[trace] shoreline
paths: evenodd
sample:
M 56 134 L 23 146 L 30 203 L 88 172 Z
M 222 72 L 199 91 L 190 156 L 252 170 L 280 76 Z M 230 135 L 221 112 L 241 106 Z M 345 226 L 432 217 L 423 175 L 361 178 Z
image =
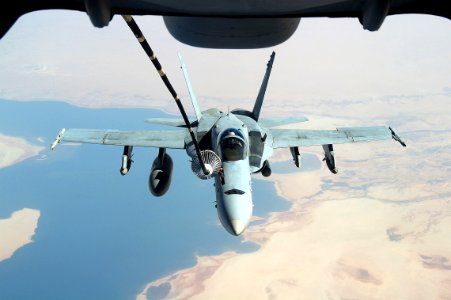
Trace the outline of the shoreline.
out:
M 271 177 L 277 179 L 267 179 L 263 177 L 258 179 L 273 184 L 277 195 L 290 203 L 290 207 L 287 211 L 279 212 L 271 212 L 268 217 L 264 222 L 257 225 L 250 226 L 243 235 L 245 242 L 253 242 L 261 247 L 255 251 L 250 253 L 239 253 L 230 251 L 217 255 L 197 256 L 197 263 L 192 267 L 177 271 L 167 276 L 158 279 L 147 284 L 136 296 L 136 300 L 147 300 L 146 294 L 152 289 L 157 289 L 167 285 L 170 286 L 168 293 L 164 298 L 188 299 L 204 291 L 204 281 L 208 280 L 208 275 L 213 275 L 216 271 L 220 270 L 227 261 L 239 257 L 250 255 L 254 255 L 262 251 L 269 240 L 282 229 L 280 225 L 280 221 L 288 218 L 297 218 L 296 209 L 296 199 L 289 198 L 289 194 L 281 187 L 281 183 L 292 174 L 275 174 Z M 307 188 L 306 192 L 298 195 L 299 198 L 313 196 L 317 192 Z M 317 181 L 321 181 L 316 176 L 309 176 L 305 174 L 299 174 L 303 177 L 312 177 Z M 307 219 L 302 225 L 307 225 L 310 221 Z M 297 205 L 306 204 L 302 202 Z
M 17 250 L 28 244 L 33 242 L 32 238 L 36 232 L 40 215 L 40 211 L 38 210 L 28 208 L 24 208 L 20 210 L 14 211 L 9 218 L 4 219 L 0 219 L 0 263 L 3 261 L 11 258 Z
M 28 143 L 25 139 L 17 137 L 10 136 L 0 133 L 0 168 L 5 168 L 20 162 L 29 158 L 39 155 L 40 152 L 45 149 L 43 146 L 39 146 Z
M 354 298 L 377 299 L 391 298 L 406 299 L 416 294 L 420 298 L 446 299 L 451 292 L 451 275 L 449 271 L 451 267 L 451 242 L 447 236 L 447 230 L 451 225 L 451 194 L 432 195 L 428 200 L 406 201 L 405 197 L 415 199 L 415 191 L 406 194 L 401 191 L 391 202 L 386 202 L 382 196 L 390 179 L 388 175 L 384 182 L 361 190 L 347 186 L 344 193 L 340 184 L 349 180 L 346 171 L 341 177 L 331 177 L 323 164 L 320 170 L 305 173 L 275 174 L 271 180 L 275 186 L 278 196 L 288 200 L 292 205 L 288 211 L 272 213 L 266 222 L 251 227 L 244 233 L 245 241 L 256 243 L 261 246 L 256 252 L 240 254 L 228 252 L 220 255 L 199 257 L 194 267 L 181 270 L 149 283 L 137 296 L 137 300 L 147 300 L 145 295 L 153 288 L 169 287 L 163 299 L 220 299 L 226 292 L 229 298 L 244 299 L 258 299 L 273 296 L 290 299 L 302 296 L 309 299 L 318 299 L 328 295 L 334 298 Z M 351 175 L 361 162 L 348 164 L 346 168 Z M 333 188 L 323 188 L 322 183 L 332 179 Z M 411 188 L 421 192 L 424 186 L 412 184 Z M 381 164 L 382 170 L 391 158 L 387 158 Z M 414 274 L 406 278 L 405 273 Z M 369 178 L 364 175 L 363 183 Z

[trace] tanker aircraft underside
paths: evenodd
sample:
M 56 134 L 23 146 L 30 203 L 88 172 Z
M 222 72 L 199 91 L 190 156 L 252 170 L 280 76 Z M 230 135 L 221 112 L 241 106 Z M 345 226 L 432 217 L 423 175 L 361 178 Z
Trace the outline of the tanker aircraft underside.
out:
M 171 35 L 179 41 L 193 46 L 211 48 L 260 48 L 274 46 L 283 42 L 292 36 L 300 23 L 301 18 L 323 17 L 338 18 L 353 18 L 358 20 L 364 29 L 371 31 L 377 31 L 382 25 L 387 16 L 402 14 L 429 14 L 451 19 L 451 10 L 448 1 L 440 0 L 308 0 L 271 1 L 251 0 L 242 1 L 230 0 L 139 0 L 135 1 L 123 0 L 17 0 L 7 1 L 0 13 L 0 40 L 21 15 L 37 10 L 60 9 L 83 11 L 87 13 L 93 25 L 100 28 L 108 25 L 113 17 L 118 14 L 141 15 L 159 15 L 163 16 L 164 23 Z
M 162 118 L 147 119 L 146 122 L 178 127 L 172 130 L 123 131 L 107 129 L 62 129 L 51 146 L 53 150 L 59 142 L 85 143 L 124 146 L 120 173 L 126 176 L 132 164 L 132 147 L 155 147 L 160 149 L 154 161 L 149 175 L 149 189 L 154 196 L 163 196 L 170 187 L 173 164 L 171 158 L 166 152 L 166 148 L 175 149 L 185 149 L 192 162 L 192 171 L 201 179 L 214 179 L 216 198 L 216 207 L 219 219 L 224 228 L 233 235 L 240 235 L 248 227 L 252 214 L 253 206 L 251 182 L 251 174 L 260 173 L 266 177 L 271 175 L 269 160 L 275 148 L 287 148 L 291 152 L 295 165 L 299 168 L 301 164 L 299 147 L 314 146 L 322 146 L 325 154 L 324 159 L 331 173 L 337 173 L 334 154 L 333 144 L 376 141 L 380 140 L 393 139 L 405 146 L 403 142 L 390 127 L 350 127 L 331 130 L 279 129 L 273 127 L 307 121 L 306 117 L 270 118 L 260 118 L 260 112 L 275 56 L 273 52 L 268 63 L 261 87 L 252 110 L 236 109 L 226 113 L 214 108 L 203 111 L 200 110 L 191 86 L 185 65 L 180 57 L 181 66 L 195 112 L 195 120 L 188 119 L 179 98 L 169 81 L 158 60 L 134 21 L 130 16 L 123 16 L 158 71 L 163 81 L 175 100 L 184 119 Z

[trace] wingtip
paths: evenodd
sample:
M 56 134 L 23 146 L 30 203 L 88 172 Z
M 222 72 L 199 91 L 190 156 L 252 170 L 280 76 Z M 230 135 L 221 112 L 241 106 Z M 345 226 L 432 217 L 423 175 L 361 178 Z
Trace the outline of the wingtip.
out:
M 59 132 L 56 138 L 55 139 L 52 143 L 50 147 L 50 150 L 54 150 L 55 148 L 60 142 L 66 130 L 65 128 L 62 128 Z
M 401 140 L 401 139 L 395 132 L 391 127 L 388 127 L 391 132 L 392 136 L 393 139 L 398 142 L 404 147 L 406 147 L 407 146 L 403 140 Z

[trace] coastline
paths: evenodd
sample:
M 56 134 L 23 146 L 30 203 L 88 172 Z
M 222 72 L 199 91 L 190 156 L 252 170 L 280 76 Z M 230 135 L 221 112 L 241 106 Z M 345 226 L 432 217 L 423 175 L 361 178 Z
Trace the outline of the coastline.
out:
M 308 216 L 298 212 L 299 208 L 309 201 L 304 202 L 302 198 L 309 198 L 317 194 L 320 188 L 320 178 L 307 173 L 299 173 L 295 178 L 290 174 L 273 174 L 271 180 L 260 176 L 260 180 L 270 182 L 274 185 L 278 197 L 281 197 L 290 202 L 291 206 L 287 211 L 281 212 L 272 212 L 265 221 L 256 225 L 252 225 L 243 233 L 244 242 L 253 242 L 261 247 L 254 252 L 248 253 L 227 252 L 214 256 L 198 256 L 196 265 L 190 268 L 180 270 L 172 274 L 148 283 L 136 297 L 136 300 L 147 300 L 146 294 L 152 289 L 160 288 L 167 285 L 171 286 L 168 293 L 164 298 L 173 299 L 191 299 L 205 292 L 205 282 L 207 281 L 218 272 L 223 269 L 229 270 L 236 260 L 246 259 L 246 257 L 257 255 L 264 250 L 266 245 L 278 232 L 293 231 L 293 221 L 301 228 L 312 222 Z M 309 182 L 309 188 L 303 190 L 302 193 L 297 192 L 296 197 L 293 197 L 294 193 L 284 187 L 293 183 L 298 179 L 302 179 L 305 182 Z M 301 215 L 305 217 L 301 223 L 295 221 Z M 277 158 L 277 161 L 283 161 L 283 158 Z
M 198 257 L 196 265 L 149 283 L 138 295 L 136 299 L 144 300 L 150 289 L 161 287 L 170 287 L 163 299 L 224 299 L 224 295 L 236 299 L 265 299 L 275 296 L 287 299 L 297 298 L 320 299 L 325 297 L 379 299 L 393 298 L 404 299 L 445 299 L 451 292 L 451 250 L 451 244 L 446 230 L 451 226 L 451 195 L 430 194 L 428 199 L 419 201 L 411 200 L 424 189 L 424 185 L 412 185 L 413 191 L 406 193 L 399 189 L 397 194 L 389 202 L 379 196 L 386 194 L 386 182 L 377 184 L 367 189 L 364 185 L 359 189 L 341 185 L 358 167 L 359 163 L 349 163 L 346 167 L 349 171 L 340 177 L 331 177 L 324 165 L 320 170 L 306 173 L 274 174 L 271 180 L 275 185 L 278 195 L 290 201 L 292 205 L 288 211 L 272 213 L 266 222 L 250 227 L 244 234 L 245 240 L 259 244 L 260 248 L 256 252 L 240 254 L 230 252 L 215 256 Z M 324 188 L 323 183 L 332 179 L 332 187 Z M 382 168 L 391 161 L 389 156 L 383 160 Z
M 33 242 L 32 238 L 34 235 L 38 226 L 38 222 L 40 217 L 40 211 L 38 210 L 27 208 L 23 208 L 23 209 L 13 212 L 9 218 L 5 219 L 0 219 L 0 262 L 7 259 L 11 258 L 18 249 L 28 244 Z
M 4 168 L 12 165 L 22 161 L 28 158 L 38 155 L 45 147 L 33 145 L 29 143 L 24 139 L 16 137 L 8 136 L 0 133 L 0 168 Z
M 437 130 L 432 127 L 446 120 L 446 116 L 439 115 L 434 117 L 436 123 L 420 130 L 417 119 L 407 120 L 402 124 L 409 148 L 402 152 L 396 143 L 376 143 L 366 146 L 337 146 L 339 168 L 343 167 L 338 176 L 331 175 L 322 163 L 321 170 L 307 173 L 274 174 L 275 186 L 278 194 L 295 203 L 288 212 L 272 214 L 268 221 L 250 228 L 244 236 L 246 240 L 262 244 L 260 249 L 252 253 L 200 257 L 195 267 L 186 269 L 155 281 L 159 286 L 170 285 L 168 298 L 219 298 L 226 293 L 232 297 L 265 298 L 277 295 L 289 298 L 301 295 L 307 298 L 319 298 L 327 296 L 334 298 L 365 298 L 369 299 L 396 298 L 441 299 L 450 294 L 450 242 L 446 230 L 450 225 L 450 210 L 449 168 L 442 162 L 449 162 L 449 129 Z M 241 285 L 249 282 L 250 277 L 252 286 Z M 144 291 L 139 295 L 145 297 Z

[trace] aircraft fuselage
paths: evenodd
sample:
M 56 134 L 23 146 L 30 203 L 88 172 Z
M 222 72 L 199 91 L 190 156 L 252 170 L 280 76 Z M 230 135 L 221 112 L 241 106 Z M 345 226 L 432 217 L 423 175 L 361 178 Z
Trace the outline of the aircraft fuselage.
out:
M 225 229 L 230 233 L 234 235 L 238 235 L 242 233 L 249 224 L 252 213 L 253 204 L 252 199 L 250 167 L 249 164 L 249 151 L 248 130 L 244 123 L 232 114 L 228 114 L 218 119 L 212 131 L 212 149 L 222 158 L 222 171 L 215 178 L 216 206 L 219 219 Z

